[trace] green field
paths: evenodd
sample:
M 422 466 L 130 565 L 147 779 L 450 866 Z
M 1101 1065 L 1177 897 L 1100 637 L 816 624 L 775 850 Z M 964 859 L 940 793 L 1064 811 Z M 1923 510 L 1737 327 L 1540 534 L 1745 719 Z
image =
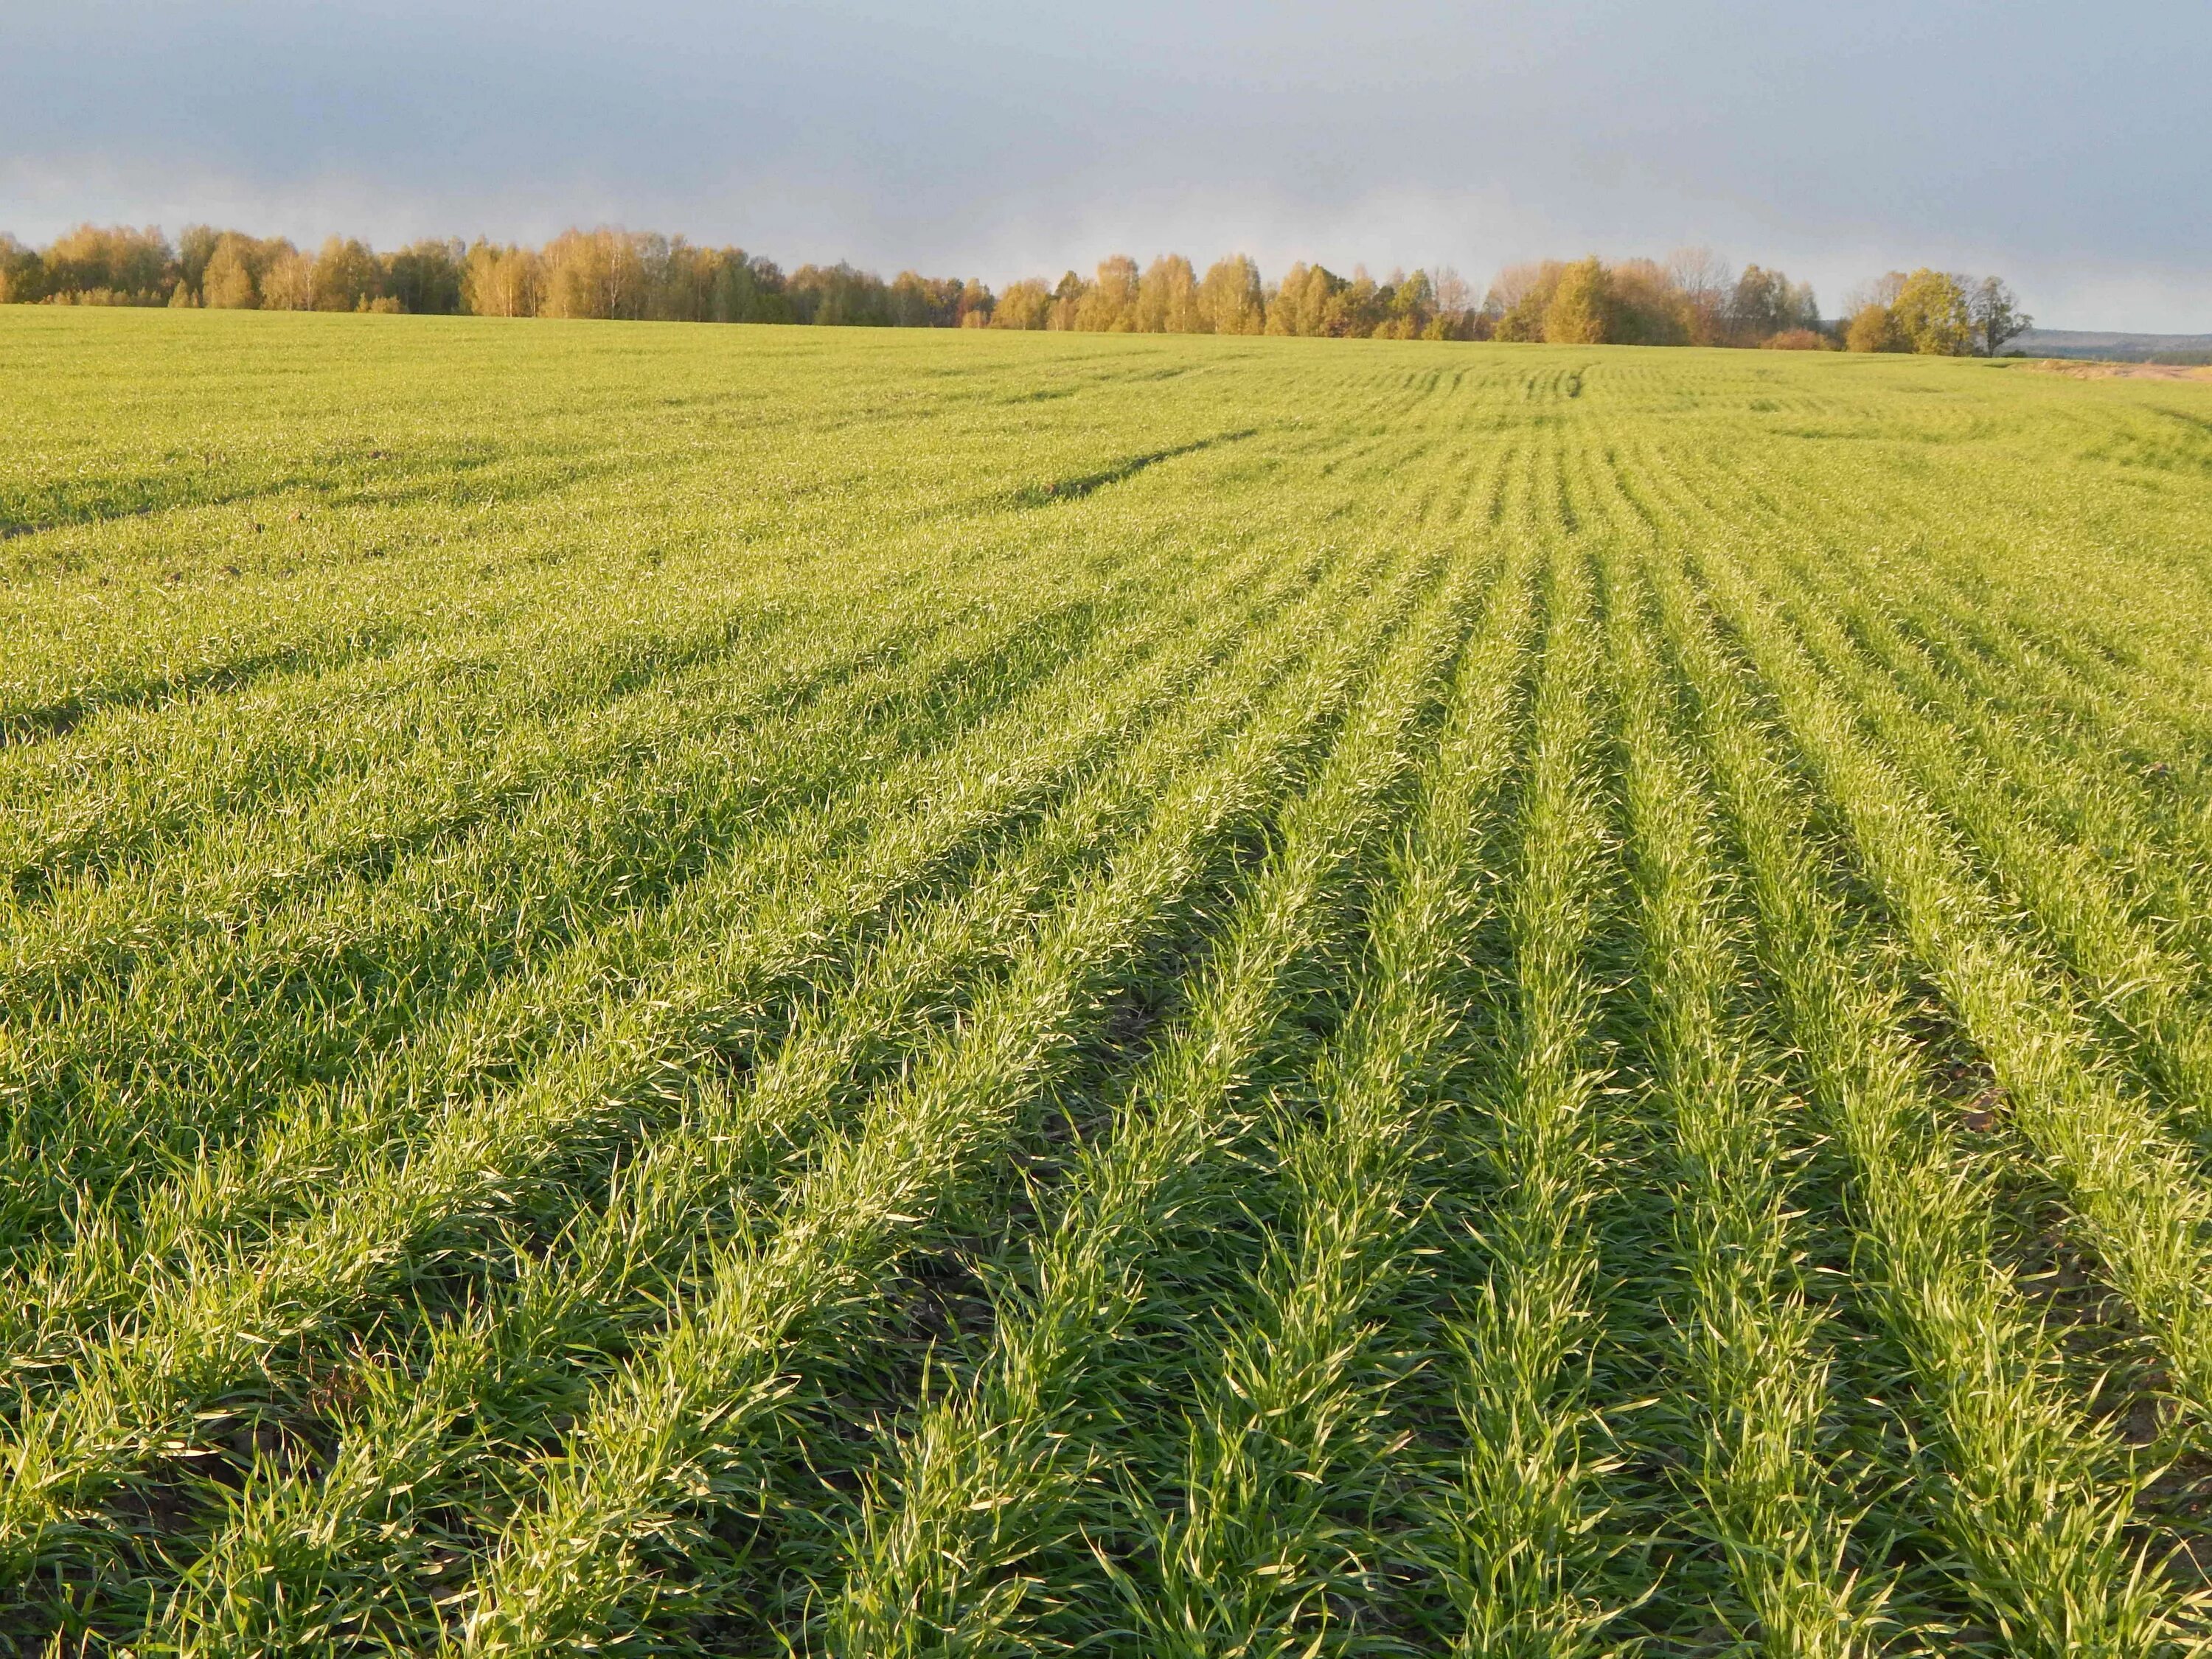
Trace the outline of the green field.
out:
M 0 311 L 0 1652 L 161 1655 L 643 1652 L 1196 1656 L 2181 1652 L 2206 1635 L 2212 1472 L 2212 385 L 2072 380 L 2013 364 L 1774 353 L 13 309 Z

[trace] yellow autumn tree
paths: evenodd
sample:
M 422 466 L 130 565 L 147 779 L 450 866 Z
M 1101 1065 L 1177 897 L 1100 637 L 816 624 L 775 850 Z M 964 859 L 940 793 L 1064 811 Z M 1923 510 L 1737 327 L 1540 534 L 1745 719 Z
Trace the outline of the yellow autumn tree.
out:
M 1210 266 L 1197 292 L 1199 326 L 1202 331 L 1237 335 L 1261 333 L 1266 326 L 1266 306 L 1261 276 L 1255 263 L 1242 254 L 1219 259 Z
M 1566 268 L 1557 259 L 1509 265 L 1499 271 L 1492 285 L 1483 307 L 1493 319 L 1493 337 L 1499 341 L 1528 343 L 1544 340 L 1547 313 Z
M 1900 352 L 1909 349 L 1889 307 L 1871 300 L 1854 313 L 1846 329 L 1844 343 L 1848 350 L 1859 353 Z
M 1054 300 L 1051 289 L 1042 279 L 1027 278 L 1011 283 L 999 297 L 990 314 L 989 326 L 1000 329 L 1031 331 L 1047 328 Z
M 1604 343 L 1608 337 L 1613 319 L 1613 296 L 1610 274 L 1598 258 L 1593 255 L 1565 266 L 1544 314 L 1544 339 L 1551 343 L 1590 344 Z
M 1198 331 L 1197 277 L 1188 260 L 1177 253 L 1156 257 L 1139 281 L 1133 325 L 1138 331 L 1157 333 L 1187 333 Z
M 204 268 L 202 281 L 202 304 L 211 308 L 233 309 L 255 308 L 261 303 L 257 269 L 265 264 L 251 240 L 239 234 L 226 232 L 220 237 Z
M 1924 355 L 1961 356 L 1971 351 L 1975 336 L 1966 285 L 1949 274 L 1923 267 L 1909 273 L 1889 308 L 1897 331 L 1913 351 Z
M 1134 258 L 1117 254 L 1100 261 L 1094 283 L 1089 285 L 1078 301 L 1075 326 L 1084 331 L 1127 332 L 1136 328 L 1140 278 Z

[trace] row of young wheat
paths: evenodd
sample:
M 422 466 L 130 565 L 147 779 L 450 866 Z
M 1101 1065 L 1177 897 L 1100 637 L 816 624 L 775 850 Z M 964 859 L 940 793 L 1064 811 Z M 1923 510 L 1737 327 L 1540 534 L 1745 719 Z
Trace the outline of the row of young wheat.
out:
M 227 1655 L 693 1650 L 892 1655 L 2014 1651 L 2152 1655 L 2203 1635 L 2187 1555 L 2208 1383 L 2207 1042 L 2200 643 L 2131 598 L 2124 554 L 2075 592 L 2028 597 L 1911 468 L 1776 467 L 1756 425 L 1694 426 L 1748 398 L 1744 368 L 1518 356 L 1270 357 L 1232 343 L 1151 365 L 1211 388 L 1163 392 L 1094 345 L 1021 386 L 963 369 L 908 410 L 906 380 L 848 366 L 790 434 L 750 412 L 733 428 L 789 489 L 766 554 L 563 592 L 542 526 L 465 602 L 454 579 L 516 499 L 568 499 L 561 464 L 519 455 L 455 540 L 409 556 L 427 600 L 377 576 L 383 623 L 319 574 L 292 612 L 258 618 L 216 585 L 164 641 L 112 622 L 29 653 L 0 686 L 6 1037 L 0 1629 L 19 1645 Z M 624 447 L 573 498 L 597 533 L 658 534 L 629 479 L 665 476 L 670 512 L 765 522 L 665 447 Z M 1062 393 L 1127 425 L 1120 459 L 1070 425 L 1018 466 L 975 457 Z M 1875 394 L 1759 365 L 1778 420 L 1847 422 Z M 874 457 L 896 491 L 805 448 L 828 432 Z M 2145 578 L 2171 604 L 2200 598 L 2183 560 Z M 1951 533 L 1958 547 L 1902 559 L 1871 542 Z M 9 603 L 59 619 L 69 576 Z M 1941 428 L 1901 397 L 1879 407 L 1896 431 Z M 428 535 L 431 495 L 378 506 Z M 806 562 L 808 537 L 853 550 L 833 575 Z M 2057 533 L 2033 501 L 1991 518 Z

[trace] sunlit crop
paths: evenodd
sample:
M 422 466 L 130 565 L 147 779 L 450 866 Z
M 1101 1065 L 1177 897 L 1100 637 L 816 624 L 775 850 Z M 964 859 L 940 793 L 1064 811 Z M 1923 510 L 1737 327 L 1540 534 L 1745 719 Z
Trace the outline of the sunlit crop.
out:
M 1207 1656 L 2183 1652 L 2207 1634 L 2212 1321 L 2212 386 L 2067 380 L 2002 362 L 1718 351 L 10 309 L 0 335 L 0 1651 L 247 1656 L 409 1652 Z

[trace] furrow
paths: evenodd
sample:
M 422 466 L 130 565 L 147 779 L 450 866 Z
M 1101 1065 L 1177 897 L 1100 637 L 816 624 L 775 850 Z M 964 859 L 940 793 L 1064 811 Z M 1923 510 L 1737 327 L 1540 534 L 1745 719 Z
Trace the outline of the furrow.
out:
M 1917 1393 L 1911 1419 L 1931 1449 L 1909 1493 L 1957 1557 L 1956 1591 L 2009 1644 L 2029 1654 L 2136 1656 L 2160 1650 L 2160 1601 L 2126 1536 L 2133 1492 L 2118 1447 L 2063 1396 L 2049 1340 L 1990 1255 L 1992 1195 L 1983 1170 L 1954 1153 L 1917 1071 L 1899 993 L 1874 958 L 1856 954 L 1802 790 L 1777 756 L 1742 672 L 1724 656 L 1680 571 L 1654 561 L 1670 652 L 1696 703 L 1700 742 L 1744 860 L 1765 972 L 1772 981 L 1814 1106 L 1847 1173 L 1856 1291 L 1904 1356 Z
M 546 639 L 511 629 L 376 660 L 376 672 L 337 672 L 281 692 L 143 714 L 29 750 L 0 750 L 0 785 L 21 808 L 0 830 L 0 884 L 14 933 L 68 895 L 180 860 L 247 895 L 273 892 L 313 877 L 310 861 L 340 871 L 393 841 L 415 841 L 496 812 L 504 802 L 526 797 L 571 752 L 580 769 L 654 741 L 671 716 L 702 691 L 773 702 L 804 688 L 809 656 L 819 672 L 860 663 L 902 637 L 902 630 L 861 625 L 811 640 L 785 636 L 790 617 L 772 613 L 718 623 L 641 649 L 636 642 Z M 252 848 L 295 826 L 312 826 L 323 836 L 240 869 L 222 849 L 233 842 Z
M 1040 1556 L 1064 1557 L 1085 1502 L 1097 1503 L 1095 1439 L 1126 1410 L 1116 1384 L 1150 1395 L 1160 1379 L 1123 1369 L 1143 1361 L 1116 1354 L 1125 1328 L 1149 1297 L 1171 1294 L 1159 1254 L 1166 1239 L 1200 1236 L 1224 1204 L 1254 1122 L 1253 1080 L 1282 1037 L 1275 1032 L 1344 919 L 1345 884 L 1365 856 L 1400 781 L 1418 767 L 1412 750 L 1444 642 L 1430 638 L 1407 652 L 1414 668 L 1378 685 L 1308 793 L 1285 810 L 1276 853 L 1241 902 L 1186 1020 L 1144 1066 L 1101 1147 L 1079 1159 L 1057 1222 L 1036 1253 L 1028 1295 L 1001 1310 L 974 1382 L 931 1406 L 905 1442 L 884 1494 L 866 1506 L 826 1620 L 828 1651 L 858 1656 L 1030 1651 L 1036 1620 L 1069 1595 L 1069 1584 L 1040 1577 Z M 1493 593 L 1434 765 L 1448 776 L 1520 658 L 1525 575 L 1509 568 Z M 1381 890 L 1397 898 L 1388 870 Z
M 1831 1494 L 1849 1486 L 1823 1442 L 1832 1382 L 1820 1310 L 1809 1304 L 1798 1261 L 1803 1248 L 1775 1086 L 1754 1070 L 1760 1055 L 1738 997 L 1745 969 L 1734 884 L 1717 842 L 1708 781 L 1677 741 L 1675 698 L 1650 647 L 1642 577 L 1620 556 L 1609 560 L 1607 649 L 1620 705 L 1631 883 L 1638 911 L 1638 999 L 1662 1158 L 1669 1164 L 1673 1355 L 1694 1439 L 1686 1473 L 1694 1504 L 1684 1530 L 1719 1546 L 1736 1600 L 1717 1609 L 1737 1641 L 1769 1655 L 1847 1656 L 1871 1651 L 1880 1589 L 1860 1584 L 1845 1559 L 1850 1523 Z
M 889 664 L 787 719 L 746 720 L 734 708 L 697 710 L 702 732 L 649 764 L 577 779 L 465 842 L 424 848 L 389 872 L 354 879 L 271 908 L 217 894 L 210 933 L 189 939 L 143 917 L 124 920 L 126 962 L 94 984 L 48 962 L 36 970 L 40 996 L 18 1002 L 21 1036 L 1 1084 L 9 1177 L 0 1218 L 0 1245 L 22 1252 L 65 1217 L 77 1229 L 133 1217 L 142 1189 L 222 1150 L 270 1112 L 298 1111 L 289 1097 L 337 1094 L 364 1064 L 402 1044 L 431 1046 L 497 1001 L 498 987 L 546 959 L 591 950 L 594 933 L 670 902 L 744 845 L 769 841 L 783 823 L 957 736 L 1060 665 L 1058 629 L 996 619 L 959 629 L 912 659 Z M 481 1059 L 509 1068 L 531 1058 L 526 1033 Z M 878 738 L 864 749 L 829 739 L 864 724 Z M 61 919 L 75 952 L 85 916 Z
M 1501 898 L 1515 976 L 1505 1054 L 1468 1085 L 1474 1095 L 1447 1126 L 1451 1147 L 1490 1196 L 1448 1259 L 1464 1279 L 1448 1325 L 1464 1455 L 1455 1480 L 1425 1500 L 1437 1567 L 1452 1604 L 1451 1651 L 1465 1654 L 1580 1654 L 1599 1641 L 1613 1612 L 1599 1597 L 1601 1429 L 1585 1385 L 1588 1358 L 1599 1333 L 1591 1297 L 1597 1256 L 1589 1218 L 1605 1176 L 1595 1095 L 1605 1075 L 1595 1041 L 1596 986 L 1590 957 L 1611 857 L 1599 754 L 1598 673 L 1584 555 L 1571 543 L 1553 554 L 1544 653 L 1532 710 L 1532 735 L 1510 885 Z
M 1149 709 L 1173 701 L 1222 637 L 1218 629 L 1127 674 L 1068 673 L 1012 720 L 906 780 L 908 813 L 867 793 L 840 803 L 840 816 L 872 830 L 848 848 L 832 839 L 809 860 L 788 849 L 717 892 L 719 913 L 699 906 L 675 919 L 677 937 L 706 942 L 703 950 L 641 980 L 617 975 L 599 995 L 599 1009 L 550 1062 L 488 1100 L 462 1097 L 433 1113 L 428 1129 L 393 1154 L 380 1151 L 327 1186 L 313 1212 L 263 1242 L 191 1233 L 150 1281 L 138 1309 L 86 1349 L 48 1318 L 31 1354 L 69 1355 L 70 1387 L 50 1402 L 33 1396 L 0 1454 L 13 1479 L 0 1497 L 0 1560 L 18 1573 L 82 1523 L 100 1528 L 100 1496 L 161 1459 L 191 1455 L 203 1443 L 198 1413 L 260 1371 L 271 1348 L 343 1325 L 426 1264 L 473 1249 L 537 1197 L 559 1209 L 562 1176 L 675 1114 L 702 1077 L 770 1038 L 774 1006 L 835 970 L 901 900 L 963 875 L 976 850 L 1048 805 Z
M 801 889 L 813 872 L 842 867 L 874 825 L 923 802 L 1028 732 L 1042 730 L 1089 687 L 1141 708 L 1146 698 L 1172 695 L 1176 676 L 1199 673 L 1236 611 L 1221 609 L 1237 586 L 1202 582 L 1187 600 L 1108 633 L 1068 679 L 1036 687 L 939 751 L 894 756 L 873 786 L 830 797 L 799 816 L 793 827 L 708 873 L 664 908 L 629 912 L 614 925 L 516 978 L 447 1026 L 434 1027 L 384 1054 L 367 1076 L 340 1091 L 309 1091 L 286 1103 L 252 1139 L 203 1158 L 127 1212 L 94 1207 L 74 1216 L 67 1244 L 31 1266 L 22 1306 L 38 1317 L 11 1337 L 19 1362 L 52 1346 L 55 1333 L 122 1311 L 179 1269 L 206 1237 L 265 1233 L 324 1195 L 388 1145 L 404 1143 L 424 1122 L 465 1101 L 496 1098 L 533 1066 L 552 1066 L 611 1017 L 609 1000 L 680 969 L 702 939 L 730 930 L 768 890 Z M 1243 601 L 1254 617 L 1297 599 L 1307 579 L 1292 572 Z
M 1940 817 L 1856 733 L 1851 712 L 1816 674 L 1740 574 L 1716 565 L 1711 576 L 1725 613 L 1785 711 L 1794 736 L 1850 830 L 1868 872 L 1992 1071 L 2001 1109 L 2064 1194 L 2073 1224 L 2165 1358 L 2172 1395 L 2202 1417 L 2212 1401 L 2212 1199 L 2193 1160 L 2142 1100 L 2124 1088 L 2075 1004 L 2025 942 L 2009 928 Z
M 1833 623 L 1801 600 L 1789 606 L 1789 619 L 1813 659 L 1860 710 L 1866 731 L 1903 765 L 1915 787 L 1967 834 L 1992 875 L 2028 910 L 2080 981 L 2084 995 L 2125 1045 L 2129 1063 L 2155 1087 L 2190 1135 L 2212 1145 L 2212 1015 L 2206 1004 L 2203 963 L 2172 942 L 2153 903 L 2184 917 L 2205 914 L 2192 870 L 2166 865 L 2142 847 L 2148 827 L 2125 796 L 2073 765 L 2048 757 L 1965 693 L 1936 678 L 1927 662 L 1876 621 L 1845 609 L 1872 637 L 1869 662 Z M 2137 861 L 2151 863 L 2149 893 L 2114 869 L 2109 848 L 2131 848 Z M 1935 711 L 1907 694 L 1908 686 L 1930 699 Z M 2052 817 L 2077 820 L 2077 825 L 2050 826 Z
M 1181 909 L 1202 900 L 1230 838 L 1260 825 L 1306 771 L 1314 744 L 1369 658 L 1355 637 L 1339 636 L 1223 758 L 1187 778 L 1159 803 L 1153 825 L 1104 878 L 1086 883 L 1036 936 L 1006 978 L 984 994 L 957 1035 L 924 1053 L 899 1087 L 877 1100 L 854 1130 L 829 1145 L 781 1206 L 774 1236 L 733 1247 L 659 1341 L 602 1390 L 559 1457 L 540 1466 L 533 1493 L 465 1600 L 459 1645 L 475 1656 L 555 1652 L 579 1640 L 611 1640 L 646 1613 L 654 1580 L 641 1570 L 641 1551 L 742 1468 L 748 1441 L 766 1428 L 797 1356 L 863 1320 L 901 1248 L 1000 1156 L 1090 1029 L 1100 999 L 1128 979 Z
M 340 1635 L 435 1631 L 434 1567 L 456 1543 L 441 1515 L 480 1504 L 496 1488 L 494 1461 L 526 1446 L 546 1394 L 578 1397 L 592 1375 L 562 1357 L 617 1352 L 650 1333 L 662 1310 L 690 1291 L 696 1253 L 764 1222 L 777 1188 L 859 1090 L 924 1044 L 977 995 L 971 982 L 989 975 L 1065 887 L 1141 817 L 1142 809 L 1231 732 L 1292 659 L 1311 647 L 1322 618 L 1307 613 L 1248 640 L 1237 662 L 1197 689 L 1134 748 L 1054 810 L 1036 834 L 983 872 L 963 899 L 918 915 L 863 964 L 850 990 L 826 999 L 755 1076 L 702 1094 L 679 1123 L 644 1145 L 607 1200 L 542 1256 L 520 1258 L 515 1284 L 434 1333 L 416 1388 L 376 1391 L 369 1411 L 347 1425 L 320 1481 L 292 1475 L 281 1457 L 258 1466 L 223 1528 L 194 1561 L 161 1630 L 182 1651 L 202 1656 L 307 1652 Z
M 1141 1546 L 1121 1576 L 1127 1618 L 1150 1653 L 1309 1652 L 1371 1614 L 1389 1593 L 1374 1570 L 1383 1548 L 1370 1532 L 1375 1494 L 1390 1460 L 1384 1382 L 1370 1353 L 1372 1304 L 1395 1277 L 1418 1269 L 1407 1250 L 1411 1169 L 1428 1143 L 1431 1118 L 1446 1103 L 1443 1049 L 1456 1022 L 1464 953 L 1492 885 L 1480 865 L 1515 747 L 1517 707 L 1530 661 L 1528 574 L 1516 557 L 1484 637 L 1464 664 L 1407 828 L 1382 867 L 1370 905 L 1376 919 L 1342 1018 L 1304 1087 L 1292 1090 L 1274 1152 L 1289 1231 L 1264 1259 L 1195 1402 L 1183 1460 L 1150 1480 L 1132 1470 L 1122 1525 Z

